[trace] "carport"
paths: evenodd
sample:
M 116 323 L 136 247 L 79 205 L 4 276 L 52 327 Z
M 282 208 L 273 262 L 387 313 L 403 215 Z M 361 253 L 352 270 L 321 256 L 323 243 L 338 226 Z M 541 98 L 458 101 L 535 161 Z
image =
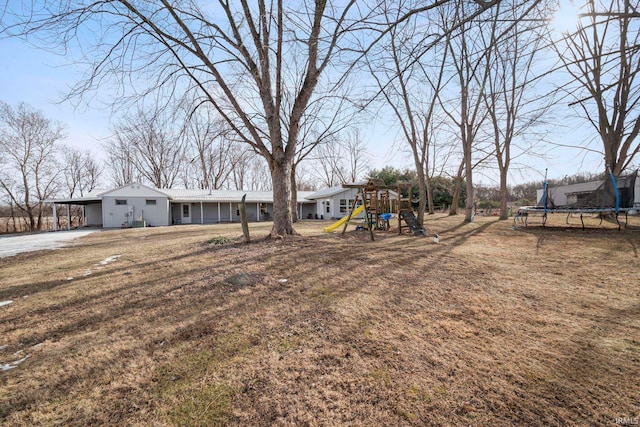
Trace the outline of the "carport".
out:
M 44 202 L 52 204 L 53 218 L 53 231 L 58 231 L 58 224 L 57 205 L 67 205 L 67 230 L 70 230 L 71 226 L 71 215 L 70 206 L 82 206 L 82 226 L 93 225 L 102 225 L 102 201 L 100 197 L 92 196 L 87 197 L 47 200 Z M 90 224 L 88 222 L 87 210 L 91 210 L 92 216 L 91 214 L 92 220 Z

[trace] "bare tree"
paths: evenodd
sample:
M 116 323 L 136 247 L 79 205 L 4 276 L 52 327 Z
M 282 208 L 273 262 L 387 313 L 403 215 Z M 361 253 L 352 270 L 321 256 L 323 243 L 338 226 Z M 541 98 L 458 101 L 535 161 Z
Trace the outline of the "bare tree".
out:
M 56 160 L 59 141 L 65 137 L 63 126 L 59 123 L 47 119 L 42 113 L 23 103 L 18 104 L 15 108 L 6 103 L 0 101 L 0 150 L 2 157 L 0 168 L 0 186 L 6 193 L 18 210 L 25 214 L 28 219 L 28 226 L 30 230 L 41 230 L 44 206 L 44 200 L 53 196 L 57 188 L 57 179 L 60 173 L 60 168 Z
M 291 202 L 292 218 L 294 222 L 298 220 L 297 197 L 298 184 L 297 180 L 299 175 L 298 170 L 302 162 L 306 160 L 319 146 L 327 146 L 335 144 L 337 140 L 336 136 L 353 120 L 358 111 L 351 108 L 347 105 L 347 93 L 331 93 L 319 97 L 311 102 L 300 122 L 299 139 L 291 170 L 291 187 L 292 191 Z
M 494 53 L 496 34 L 495 21 L 491 22 L 478 21 L 473 23 L 464 22 L 465 10 L 468 6 L 463 0 L 456 0 L 451 6 L 449 18 L 445 17 L 442 21 L 446 25 L 457 25 L 459 29 L 457 34 L 448 39 L 447 47 L 450 52 L 449 58 L 454 71 L 458 94 L 455 100 L 457 108 L 447 108 L 445 105 L 444 110 L 457 127 L 462 148 L 464 166 L 458 170 L 464 169 L 467 193 L 466 199 L 465 222 L 472 222 L 474 215 L 473 173 L 474 161 L 482 150 L 478 146 L 477 136 L 487 116 L 487 112 L 482 101 L 482 93 L 490 72 L 489 64 Z M 479 33 L 486 31 L 491 35 L 492 41 L 488 48 L 479 42 Z
M 342 151 L 334 149 L 335 145 L 321 145 L 314 151 L 314 155 L 309 160 L 313 162 L 315 174 L 321 185 L 328 187 L 333 187 L 345 182 L 344 178 L 346 174 Z
M 103 144 L 103 149 L 107 155 L 108 168 L 112 184 L 118 187 L 126 185 L 130 183 L 139 181 L 142 179 L 137 173 L 133 159 L 132 147 L 123 140 L 116 138 Z
M 233 144 L 230 140 L 229 130 L 224 121 L 217 118 L 212 110 L 203 106 L 188 116 L 185 125 L 187 149 L 192 152 L 190 163 L 195 165 L 195 178 L 198 188 L 217 190 L 226 185 L 235 166 L 242 156 L 238 155 L 237 144 Z
M 370 161 L 370 156 L 366 150 L 366 145 L 362 139 L 358 128 L 351 128 L 344 131 L 340 134 L 334 135 L 325 143 L 318 146 L 309 160 L 314 166 L 315 176 L 324 186 L 331 187 L 339 185 L 343 183 L 352 183 L 363 177 L 369 169 Z
M 486 50 L 493 50 L 489 63 L 490 69 L 485 81 L 484 89 L 481 94 L 489 116 L 489 121 L 500 178 L 500 219 L 504 220 L 508 218 L 507 204 L 508 194 L 508 174 L 511 162 L 515 156 L 530 153 L 531 147 L 518 146 L 517 142 L 534 131 L 535 126 L 540 125 L 549 107 L 549 103 L 531 89 L 538 80 L 535 73 L 534 60 L 539 58 L 542 47 L 543 33 L 539 23 L 545 19 L 543 8 L 536 12 L 540 18 L 520 22 L 506 30 L 499 39 L 489 33 L 480 32 L 479 38 L 483 43 Z M 520 6 L 516 3 L 503 3 L 491 11 L 491 19 L 496 22 L 495 30 L 500 31 L 512 21 L 516 20 Z
M 63 177 L 68 197 L 82 197 L 97 187 L 102 171 L 102 167 L 90 151 L 83 151 L 67 146 L 62 148 Z
M 433 204 L 429 184 L 430 146 L 433 142 L 433 133 L 436 116 L 438 94 L 445 83 L 444 72 L 448 50 L 437 44 L 431 48 L 428 64 L 418 59 L 423 55 L 427 45 L 432 46 L 431 41 L 434 37 L 439 37 L 439 33 L 424 22 L 416 19 L 412 19 L 393 27 L 388 33 L 388 43 L 380 44 L 379 53 L 368 62 L 369 69 L 388 108 L 390 108 L 400 128 L 403 142 L 402 147 L 408 146 L 412 155 L 417 173 L 419 197 L 418 215 L 417 220 L 421 225 L 424 221 L 424 215 L 428 205 L 429 211 L 433 213 Z M 403 11 L 398 3 L 388 2 L 385 8 L 388 22 L 394 22 Z M 433 13 L 433 21 L 437 20 L 445 15 Z M 444 47 L 449 43 L 445 40 Z
M 169 188 L 173 186 L 179 174 L 184 159 L 185 149 L 184 135 L 180 126 L 172 126 L 176 117 L 165 117 L 159 112 L 147 113 L 139 109 L 136 116 L 123 118 L 113 129 L 117 147 L 127 147 L 130 161 L 138 174 L 157 188 Z
M 99 28 L 103 36 L 84 50 L 91 53 L 90 64 L 95 64 L 86 80 L 78 84 L 72 94 L 84 94 L 110 79 L 120 86 L 121 94 L 130 94 L 124 86 L 125 82 L 141 82 L 136 77 L 143 74 L 149 85 L 134 91 L 133 96 L 164 91 L 164 97 L 186 92 L 194 93 L 198 103 L 209 102 L 243 142 L 250 146 L 265 159 L 270 169 L 274 203 L 274 220 L 272 236 L 294 234 L 291 207 L 291 171 L 298 145 L 301 121 L 311 101 L 323 92 L 329 92 L 343 81 L 341 77 L 354 69 L 353 65 L 368 48 L 354 50 L 353 46 L 363 38 L 369 39 L 366 44 L 373 45 L 388 31 L 388 23 L 375 22 L 378 6 L 349 0 L 341 3 L 324 0 L 291 3 L 285 8 L 283 0 L 249 2 L 245 0 L 233 3 L 221 0 L 204 8 L 196 1 L 172 2 L 168 0 L 153 2 L 123 0 L 89 2 L 71 1 L 53 2 L 17 8 L 22 17 L 20 23 L 5 30 L 13 34 L 35 34 L 67 46 L 73 41 L 84 45 L 87 41 L 77 36 L 84 33 L 82 27 Z M 438 7 L 447 2 L 434 0 L 407 11 L 399 20 Z M 477 14 L 496 4 L 500 0 L 475 0 Z M 289 111 L 284 111 L 284 95 L 293 100 Z M 348 59 L 346 68 L 338 69 L 342 58 Z M 335 74 L 332 79 L 326 71 L 329 66 Z M 288 61 L 287 57 L 302 58 L 298 62 Z M 294 80 L 289 76 L 304 76 Z M 378 35 L 370 36 L 373 29 Z
M 615 176 L 622 174 L 631 164 L 640 151 L 640 144 L 637 138 L 640 131 L 640 88 L 637 79 L 640 68 L 640 33 L 638 29 L 640 2 L 629 0 L 616 0 L 602 1 L 588 0 L 576 31 L 566 35 L 556 46 L 556 51 L 565 68 L 571 75 L 573 82 L 568 88 L 569 94 L 576 100 L 571 104 L 581 109 L 581 114 L 593 127 L 600 136 L 604 153 L 605 169 L 610 169 Z
M 359 128 L 350 128 L 344 132 L 341 141 L 342 149 L 345 153 L 346 170 L 343 176 L 343 182 L 356 182 L 364 177 L 370 168 L 371 161 L 371 157 L 367 150 L 367 146 L 362 137 Z

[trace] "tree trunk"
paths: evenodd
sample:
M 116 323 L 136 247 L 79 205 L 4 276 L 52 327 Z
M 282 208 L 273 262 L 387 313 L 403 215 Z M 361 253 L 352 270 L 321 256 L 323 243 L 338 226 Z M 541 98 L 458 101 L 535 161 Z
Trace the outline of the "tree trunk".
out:
M 37 230 L 40 231 L 42 230 L 42 226 L 43 212 L 44 206 L 41 200 L 38 204 L 38 208 L 37 225 Z M 67 205 L 67 209 L 69 209 L 69 205 Z M 70 223 L 69 226 L 70 228 Z
M 460 192 L 461 186 L 463 180 L 462 177 L 456 177 L 455 180 L 454 192 L 453 193 L 452 200 L 450 208 L 449 213 L 450 216 L 457 215 L 458 213 L 458 208 L 460 196 Z
M 455 183 L 451 206 L 450 208 L 449 215 L 457 215 L 458 205 L 459 205 L 460 193 L 461 185 L 463 181 L 462 174 L 464 170 L 465 166 L 464 158 L 462 162 L 461 162 L 457 172 L 457 176 L 455 178 Z
M 273 205 L 274 213 L 273 224 L 271 234 L 272 237 L 283 237 L 286 235 L 292 235 L 297 234 L 293 227 L 293 220 L 291 212 L 291 171 L 292 165 L 291 161 L 285 161 L 279 162 L 271 160 L 270 165 L 273 187 Z
M 425 175 L 425 180 L 427 196 L 427 208 L 429 216 L 434 214 L 433 195 L 432 189 L 431 187 L 430 178 L 428 172 Z
M 240 216 L 242 229 L 245 243 L 249 243 L 250 241 L 250 236 L 247 217 L 246 210 L 246 204 L 245 200 L 246 198 L 246 194 L 244 194 L 241 201 L 240 208 Z
M 11 218 L 12 220 L 14 232 L 15 233 L 18 231 L 17 226 L 13 202 L 11 202 L 10 205 Z M 8 225 L 7 227 L 7 233 L 8 231 Z
M 290 182 L 291 188 L 291 208 L 292 222 L 297 222 L 299 218 L 298 219 L 297 204 L 297 189 L 296 170 L 295 166 L 292 166 L 291 171 L 291 184 Z
M 500 215 L 499 219 L 504 220 L 508 219 L 507 200 L 508 191 L 507 184 L 507 173 L 506 169 L 500 171 Z
M 464 222 L 474 222 L 474 211 L 475 211 L 474 207 L 473 186 L 471 182 L 467 180 L 466 185 L 466 189 L 467 195 L 466 193 L 465 210 L 465 217 Z
M 424 215 L 426 207 L 426 199 L 427 188 L 425 180 L 425 174 L 422 165 L 417 165 L 416 172 L 417 176 L 419 193 L 419 200 L 418 213 L 417 220 L 420 226 L 423 227 L 424 221 Z

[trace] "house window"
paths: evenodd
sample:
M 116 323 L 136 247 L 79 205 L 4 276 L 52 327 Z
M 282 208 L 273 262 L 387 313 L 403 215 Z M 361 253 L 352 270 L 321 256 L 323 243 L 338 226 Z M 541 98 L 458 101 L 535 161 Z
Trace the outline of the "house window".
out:
M 157 201 L 154 199 L 146 199 L 146 202 L 145 200 L 146 205 L 157 205 Z
M 330 201 L 327 200 L 326 203 L 326 213 L 330 213 Z
M 188 204 L 184 204 L 183 206 L 182 204 L 183 218 L 188 218 L 190 215 L 190 211 L 189 213 L 190 208 Z
M 354 199 L 340 199 L 340 213 L 346 213 L 354 208 Z M 358 201 L 358 206 L 361 205 L 361 200 Z
M 125 199 L 115 199 L 115 205 L 127 205 L 127 200 Z

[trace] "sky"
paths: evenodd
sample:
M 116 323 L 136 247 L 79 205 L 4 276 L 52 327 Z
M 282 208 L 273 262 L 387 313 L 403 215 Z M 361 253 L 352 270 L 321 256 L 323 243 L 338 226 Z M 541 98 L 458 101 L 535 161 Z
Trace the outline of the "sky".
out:
M 74 147 L 92 151 L 100 159 L 105 159 L 100 145 L 106 143 L 110 135 L 110 110 L 98 100 L 91 100 L 89 105 L 74 106 L 70 101 L 61 101 L 72 85 L 81 79 L 81 69 L 69 64 L 68 58 L 43 51 L 17 39 L 0 39 L 0 100 L 13 105 L 24 102 L 42 111 L 49 118 L 66 124 L 68 137 L 63 142 Z M 550 178 L 559 178 L 581 172 L 601 172 L 602 161 L 599 155 L 566 148 L 556 147 L 551 149 L 543 159 L 533 157 L 521 159 L 517 162 L 527 166 L 524 171 L 512 170 L 510 183 L 518 183 L 542 179 L 547 169 Z M 360 133 L 368 146 L 371 168 L 378 169 L 388 166 L 413 168 L 413 162 L 406 154 L 398 153 L 393 142 L 399 134 L 392 122 L 382 117 L 368 123 Z M 550 138 L 567 145 L 576 145 L 593 136 L 586 123 L 568 119 L 568 106 L 565 114 L 562 108 L 557 109 L 557 116 L 552 118 L 554 123 Z M 492 185 L 497 183 L 496 176 L 479 173 L 475 182 Z
M 74 107 L 70 101 L 61 101 L 72 85 L 80 79 L 81 71 L 68 66 L 66 57 L 52 54 L 36 48 L 18 39 L 0 39 L 0 100 L 14 106 L 22 101 L 43 112 L 47 118 L 58 121 L 66 126 L 68 135 L 65 143 L 74 147 L 90 150 L 99 156 L 101 143 L 109 136 L 109 111 L 102 109 L 97 105 Z

